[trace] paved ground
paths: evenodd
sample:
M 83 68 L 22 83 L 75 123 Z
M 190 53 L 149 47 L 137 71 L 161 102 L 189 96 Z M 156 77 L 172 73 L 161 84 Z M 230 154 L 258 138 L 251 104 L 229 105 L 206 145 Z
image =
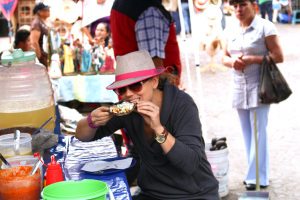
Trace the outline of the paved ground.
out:
M 280 40 L 282 45 L 285 56 L 285 62 L 279 66 L 289 83 L 293 91 L 292 96 L 287 100 L 277 105 L 272 105 L 270 112 L 269 123 L 270 169 L 270 186 L 264 191 L 268 191 L 271 199 L 290 200 L 300 199 L 300 174 L 299 170 L 300 158 L 299 150 L 300 138 L 300 119 L 299 115 L 300 109 L 300 84 L 296 82 L 300 80 L 300 40 L 298 39 L 300 34 L 300 25 L 286 25 L 280 24 L 276 26 L 281 36 Z M 181 51 L 186 53 L 183 57 L 185 65 L 189 64 L 189 67 L 185 69 L 184 77 L 188 92 L 193 96 L 199 107 L 205 140 L 209 142 L 212 137 L 217 137 L 226 136 L 228 140 L 229 152 L 229 195 L 223 200 L 233 200 L 238 199 L 238 196 L 245 191 L 244 187 L 242 183 L 246 169 L 246 158 L 243 140 L 236 112 L 231 107 L 230 100 L 231 74 L 230 70 L 211 72 L 200 72 L 200 69 L 208 63 L 209 58 L 205 52 L 199 52 L 200 67 L 195 67 L 195 62 L 194 55 L 191 51 L 193 44 L 189 39 L 185 42 L 181 41 Z M 219 52 L 217 61 L 220 63 L 220 58 L 221 54 Z

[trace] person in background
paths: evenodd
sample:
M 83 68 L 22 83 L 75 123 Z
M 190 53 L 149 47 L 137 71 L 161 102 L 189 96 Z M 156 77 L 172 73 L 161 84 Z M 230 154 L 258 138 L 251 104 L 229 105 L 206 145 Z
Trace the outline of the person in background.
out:
M 283 62 L 283 55 L 277 34 L 277 31 L 273 23 L 256 15 L 256 11 L 257 3 L 253 0 L 230 0 L 230 4 L 234 6 L 235 15 L 239 22 L 227 27 L 227 44 L 224 49 L 223 64 L 228 67 L 232 68 L 233 74 L 233 98 L 232 105 L 237 110 L 244 139 L 248 164 L 248 168 L 244 182 L 247 190 L 255 190 L 256 176 L 255 153 L 254 120 L 256 120 L 258 137 L 259 163 L 259 168 L 260 184 L 262 188 L 266 188 L 269 184 L 269 157 L 267 137 L 267 131 L 268 117 L 270 106 L 269 104 L 261 104 L 258 97 L 260 70 L 264 55 L 268 55 L 277 63 Z
M 25 29 L 20 29 L 16 32 L 13 45 L 14 50 L 15 49 L 22 49 L 23 52 L 27 51 L 32 50 L 32 48 L 30 40 L 30 31 L 29 31 Z M 2 57 L 3 54 L 3 56 L 11 54 L 9 50 L 0 52 L 0 61 Z
M 268 16 L 269 21 L 273 22 L 273 6 L 272 4 L 273 0 L 258 0 L 260 15 L 261 13 L 261 17 L 265 19 L 266 17 L 266 13 Z
M 32 50 L 32 48 L 30 38 L 30 31 L 23 29 L 19 30 L 18 30 L 15 35 L 14 44 L 14 49 L 22 49 L 23 52 L 27 51 Z
M 159 75 L 165 71 L 164 67 L 156 67 L 150 55 L 146 50 L 133 52 L 117 57 L 116 80 L 106 89 L 113 90 L 124 100 L 135 104 L 136 110 L 126 115 L 120 116 L 115 116 L 110 112 L 110 108 L 106 106 L 102 106 L 94 110 L 85 118 L 81 119 L 78 123 L 75 136 L 81 141 L 86 142 L 99 139 L 112 134 L 116 131 L 122 128 L 126 129 L 140 157 L 141 166 L 138 177 L 138 184 L 142 192 L 132 198 L 135 200 L 147 200 L 170 199 L 174 200 L 191 199 L 201 199 L 218 200 L 218 183 L 213 174 L 209 163 L 206 158 L 204 149 L 205 144 L 202 136 L 201 125 L 198 110 L 196 105 L 192 98 L 186 93 L 170 83 L 165 79 L 160 79 Z
M 115 71 L 115 67 L 116 63 L 115 62 L 115 58 L 113 49 L 112 44 L 112 40 L 113 39 L 109 38 L 108 44 L 105 48 L 105 50 L 104 48 L 106 54 L 105 59 L 104 65 L 101 67 L 100 72 L 103 73 L 114 73 Z
M 94 46 L 95 41 L 94 39 L 95 35 L 95 31 L 98 24 L 103 22 L 105 23 L 109 23 L 110 13 L 111 8 L 114 1 L 115 0 L 91 0 L 84 2 L 84 4 L 87 9 L 84 10 L 83 17 L 83 21 L 84 25 L 85 26 L 81 27 L 81 31 L 87 36 L 89 44 Z M 90 10 L 98 10 L 98 12 L 96 13 L 90 12 Z
M 110 21 L 113 43 L 113 48 L 116 56 L 127 54 L 127 53 L 139 50 L 147 50 L 150 54 L 156 66 L 164 66 L 168 72 L 174 75 L 173 83 L 180 86 L 181 67 L 180 54 L 176 36 L 176 31 L 174 23 L 170 14 L 163 6 L 160 0 L 116 0 L 113 4 L 110 17 Z
M 106 23 L 102 22 L 98 24 L 95 31 L 94 44 L 92 50 L 93 59 L 93 63 L 95 66 L 95 71 L 98 73 L 103 66 L 106 58 L 106 53 L 105 48 L 107 47 L 109 39 L 110 33 L 109 25 Z
M 98 24 L 95 31 L 95 35 L 94 38 L 97 45 L 102 45 L 104 48 L 107 47 L 110 36 L 110 31 L 109 24 L 104 22 L 102 22 Z
M 102 18 L 101 18 L 91 23 L 91 25 L 83 27 L 80 29 L 85 35 L 87 38 L 90 45 L 94 45 L 96 43 L 95 39 L 95 35 L 98 24 L 102 23 L 109 24 L 109 17 L 104 17 Z
M 176 0 L 162 0 L 162 4 L 167 11 L 169 11 L 174 21 L 176 29 L 176 34 L 179 35 L 181 31 L 181 27 L 179 14 L 178 9 L 178 1 Z
M 38 59 L 44 66 L 48 67 L 48 54 L 44 51 L 43 47 L 44 37 L 48 37 L 48 27 L 45 22 L 46 22 L 46 20 L 50 15 L 49 6 L 48 6 L 43 3 L 40 3 L 36 4 L 33 10 L 33 14 L 36 16 L 31 24 L 31 32 L 30 37 L 33 47 L 35 50 Z
M 190 18 L 189 5 L 188 0 L 181 0 L 182 11 L 184 20 L 185 32 L 187 34 L 191 34 L 191 27 Z

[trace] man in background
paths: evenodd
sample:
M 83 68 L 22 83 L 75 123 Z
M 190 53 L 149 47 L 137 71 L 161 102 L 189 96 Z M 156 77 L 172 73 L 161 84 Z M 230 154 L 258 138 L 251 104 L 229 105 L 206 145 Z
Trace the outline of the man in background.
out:
M 17 31 L 15 35 L 14 46 L 15 49 L 22 49 L 23 52 L 27 51 L 32 50 L 30 38 L 30 31 L 23 29 L 21 29 Z
M 161 1 L 157 0 L 116 0 L 113 5 L 111 13 L 110 20 L 113 44 L 114 51 L 116 56 L 127 54 L 127 53 L 139 50 L 147 50 L 150 54 L 154 62 L 156 67 L 160 66 L 164 66 L 168 72 L 176 77 L 174 80 L 174 84 L 179 85 L 182 68 L 181 68 L 180 54 L 176 36 L 176 29 L 172 18 L 170 14 L 162 5 Z
M 261 17 L 265 19 L 266 17 L 266 13 L 268 16 L 268 20 L 272 22 L 273 20 L 273 9 L 272 0 L 258 0 L 259 8 L 261 16 Z
M 190 18 L 189 5 L 188 0 L 181 0 L 182 11 L 184 20 L 185 32 L 187 34 L 191 34 L 191 27 Z

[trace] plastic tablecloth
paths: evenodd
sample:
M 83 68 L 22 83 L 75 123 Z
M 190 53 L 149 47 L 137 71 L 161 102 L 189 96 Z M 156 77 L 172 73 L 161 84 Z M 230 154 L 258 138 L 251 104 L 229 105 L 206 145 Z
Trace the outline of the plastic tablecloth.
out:
M 49 161 L 50 155 L 54 155 L 59 163 L 61 163 L 64 174 L 66 180 L 72 180 L 93 179 L 100 180 L 106 182 L 114 196 L 115 200 L 131 200 L 130 190 L 128 184 L 124 170 L 115 173 L 99 175 L 91 174 L 84 172 L 80 170 L 83 165 L 88 162 L 95 160 L 101 160 L 106 159 L 113 158 L 117 157 L 117 152 L 114 143 L 110 137 L 106 137 L 96 141 L 90 142 L 81 142 L 77 140 L 74 136 L 67 136 L 59 135 L 59 143 L 48 152 L 44 156 L 45 162 L 48 163 Z
M 66 102 L 74 100 L 77 100 L 81 102 L 96 103 L 113 103 L 118 101 L 117 95 L 111 90 L 106 90 L 106 87 L 112 83 L 115 79 L 115 75 L 77 75 L 75 76 L 63 76 L 58 79 L 52 79 L 51 81 L 54 87 L 55 94 L 57 101 L 62 102 Z

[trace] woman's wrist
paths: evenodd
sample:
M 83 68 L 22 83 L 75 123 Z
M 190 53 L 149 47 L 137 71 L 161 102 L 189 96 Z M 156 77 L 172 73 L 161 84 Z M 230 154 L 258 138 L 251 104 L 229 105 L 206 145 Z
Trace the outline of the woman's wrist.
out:
M 165 129 L 165 127 L 163 126 L 161 126 L 157 128 L 154 130 L 155 135 L 160 135 Z
M 155 140 L 160 144 L 162 144 L 166 142 L 167 138 L 167 137 L 169 133 L 166 129 L 167 128 L 163 127 L 163 131 L 159 133 L 156 133 Z
M 88 126 L 93 129 L 95 129 L 99 127 L 97 126 L 93 123 L 91 113 L 89 113 L 87 117 Z

